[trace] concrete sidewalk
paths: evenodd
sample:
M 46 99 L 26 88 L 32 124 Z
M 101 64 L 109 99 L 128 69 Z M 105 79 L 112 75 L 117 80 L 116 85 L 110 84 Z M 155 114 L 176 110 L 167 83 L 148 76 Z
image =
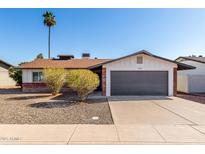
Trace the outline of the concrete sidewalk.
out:
M 205 126 L 194 125 L 0 125 L 0 144 L 205 144 Z

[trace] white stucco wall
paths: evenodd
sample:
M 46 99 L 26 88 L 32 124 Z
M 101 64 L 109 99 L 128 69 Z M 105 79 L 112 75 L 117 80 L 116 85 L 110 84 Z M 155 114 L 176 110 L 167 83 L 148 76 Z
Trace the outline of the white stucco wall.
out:
M 187 60 L 185 61 L 181 61 L 181 63 L 184 63 L 196 67 L 196 69 L 189 70 L 185 70 L 179 71 L 177 72 L 178 76 L 178 85 L 177 90 L 180 91 L 188 93 L 196 93 L 205 92 L 205 64 L 203 63 L 196 62 L 194 61 Z M 186 82 L 183 80 L 180 78 L 186 78 Z M 185 89 L 183 88 L 186 87 Z
M 205 75 L 188 75 L 188 88 L 189 86 L 188 92 L 191 93 L 204 93 L 205 91 Z
M 110 88 L 111 90 L 110 83 L 110 72 L 114 70 L 123 71 L 123 70 L 138 71 L 168 71 L 168 92 L 169 96 L 172 96 L 173 94 L 173 68 L 177 68 L 177 65 L 174 63 L 163 60 L 149 56 L 145 55 L 146 54 L 142 54 L 140 55 L 134 56 L 125 58 L 111 63 L 105 64 L 106 65 L 102 66 L 106 68 L 106 95 L 109 96 L 110 96 L 111 93 Z M 137 56 L 143 56 L 143 64 L 137 64 Z
M 23 69 L 22 72 L 22 82 L 25 83 L 32 83 L 33 82 L 32 79 L 33 81 L 32 76 L 32 72 L 41 72 L 44 70 L 42 69 Z
M 0 87 L 6 87 L 15 86 L 16 84 L 16 83 L 13 79 L 9 77 L 8 69 L 7 69 L 3 67 L 2 68 L 0 64 Z
M 178 71 L 178 75 L 205 75 L 205 63 L 201 63 L 193 61 L 187 60 L 186 61 L 182 61 L 179 63 L 182 63 L 190 65 L 196 67 L 196 69 L 186 70 L 184 70 Z
M 185 75 L 179 75 L 181 76 L 177 76 L 177 91 L 183 92 L 187 93 L 188 91 L 188 77 Z

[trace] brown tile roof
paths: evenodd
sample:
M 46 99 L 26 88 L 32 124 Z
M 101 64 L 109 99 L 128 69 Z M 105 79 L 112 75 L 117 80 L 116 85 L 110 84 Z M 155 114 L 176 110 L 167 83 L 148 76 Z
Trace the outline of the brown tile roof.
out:
M 108 61 L 111 59 L 78 59 L 64 60 L 60 60 L 44 59 L 38 59 L 33 61 L 20 65 L 20 68 L 25 69 L 43 68 L 69 68 L 88 68 L 92 66 L 97 65 Z

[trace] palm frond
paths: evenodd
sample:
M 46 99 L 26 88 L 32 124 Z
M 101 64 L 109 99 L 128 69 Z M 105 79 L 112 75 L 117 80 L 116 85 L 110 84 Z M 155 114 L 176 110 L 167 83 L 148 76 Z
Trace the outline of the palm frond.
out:
M 43 15 L 44 19 L 43 23 L 45 23 L 43 24 L 49 27 L 56 25 L 56 22 L 55 17 L 52 12 L 50 12 L 46 11 Z

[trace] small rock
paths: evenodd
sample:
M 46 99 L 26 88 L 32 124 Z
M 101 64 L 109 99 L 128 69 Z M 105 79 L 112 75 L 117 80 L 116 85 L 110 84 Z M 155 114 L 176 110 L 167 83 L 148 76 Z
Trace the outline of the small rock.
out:
M 92 120 L 99 120 L 99 117 L 95 116 L 94 117 L 93 115 Z

